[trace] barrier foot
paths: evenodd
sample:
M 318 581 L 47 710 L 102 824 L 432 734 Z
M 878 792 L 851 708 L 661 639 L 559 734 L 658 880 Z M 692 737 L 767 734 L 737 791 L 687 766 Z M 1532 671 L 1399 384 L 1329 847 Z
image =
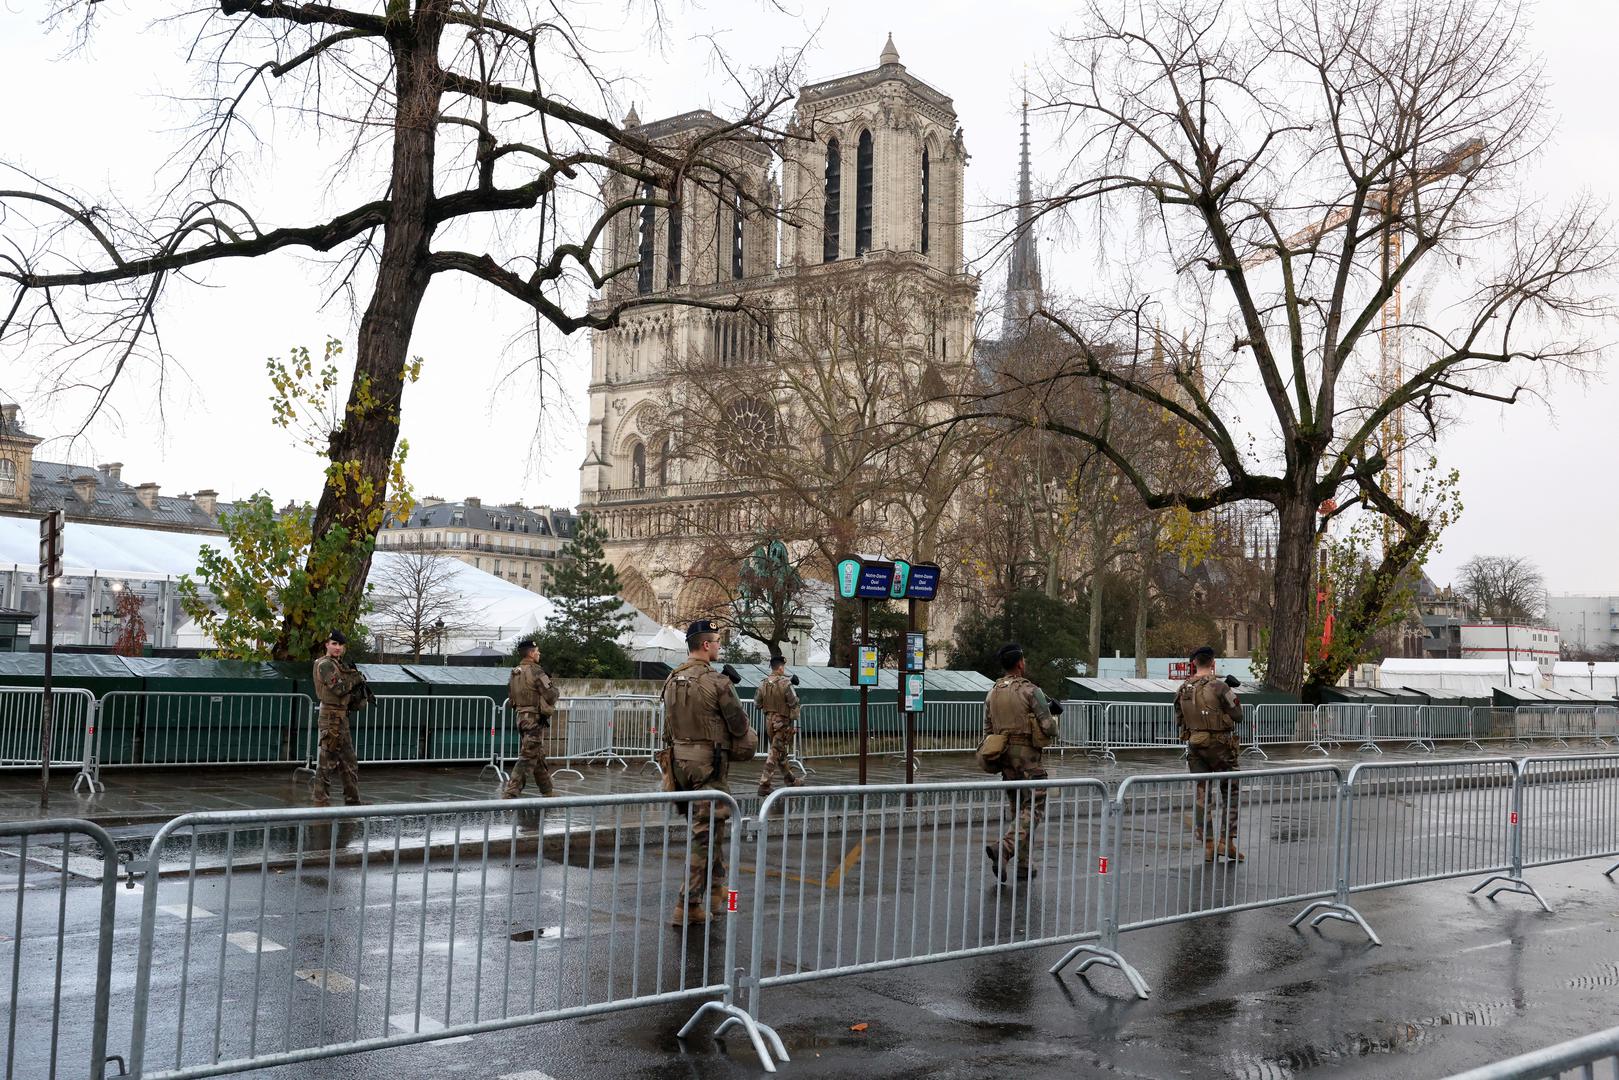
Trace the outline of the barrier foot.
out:
M 1382 756 L 1383 751 L 1372 741 L 1368 740 L 1357 748 L 1357 753 L 1372 752 Z
M 1314 743 L 1306 747 L 1305 753 L 1318 752 L 1324 757 L 1330 756 L 1326 747 L 1318 743 Z
M 316 774 L 316 770 L 312 764 L 307 763 L 297 767 L 293 770 L 292 774 L 295 779 L 303 775 L 307 775 L 312 781 Z
M 1481 753 L 1483 752 L 1483 748 L 1481 744 L 1474 740 L 1470 739 L 1464 743 L 1463 749 Z
M 774 1074 L 776 1056 L 784 1063 L 790 1060 L 784 1045 L 773 1028 L 756 1020 L 739 1007 L 719 1001 L 704 1002 L 677 1034 L 677 1040 L 683 1041 L 695 1031 L 706 1014 L 712 1011 L 726 1016 L 712 1035 L 717 1039 L 731 1026 L 739 1026 L 744 1029 L 765 1071 Z
M 1532 896 L 1546 913 L 1551 913 L 1551 909 L 1535 888 L 1524 879 L 1507 874 L 1497 874 L 1486 879 L 1469 890 L 1469 895 L 1475 895 L 1492 885 L 1497 886 L 1485 895 L 1492 901 L 1502 892 L 1507 892 Z
M 1353 923 L 1364 932 L 1371 944 L 1381 947 L 1382 943 L 1379 937 L 1357 910 L 1347 903 L 1341 903 L 1335 900 L 1320 900 L 1311 903 L 1302 910 L 1291 920 L 1289 925 L 1296 929 L 1305 919 L 1309 918 L 1311 927 L 1319 930 L 1321 923 L 1329 919 Z
M 580 770 L 566 765 L 552 770 L 553 775 L 560 775 L 564 773 L 570 773 L 581 780 L 585 779 L 583 774 Z
M 1150 998 L 1150 988 L 1138 971 L 1118 952 L 1093 943 L 1082 943 L 1073 947 L 1048 970 L 1051 975 L 1059 975 L 1067 965 L 1080 956 L 1089 954 L 1076 970 L 1076 974 L 1082 974 L 1093 966 L 1100 965 L 1114 968 L 1123 974 L 1130 983 L 1137 997 L 1143 1001 Z
M 1619 863 L 1617 863 L 1604 872 L 1604 876 L 1608 877 L 1611 880 L 1616 871 L 1619 871 Z
M 1245 748 L 1242 752 L 1243 755 L 1253 754 L 1265 760 L 1269 760 L 1268 755 L 1262 748 L 1257 745 L 1253 745 Z
M 89 794 L 93 795 L 99 792 L 105 791 L 105 784 L 97 779 L 93 774 L 86 770 L 81 770 L 75 777 L 72 788 L 73 793 L 78 793 L 81 782 L 85 784 Z
M 662 767 L 655 758 L 650 758 L 644 761 L 639 771 L 644 772 L 647 767 L 650 766 L 657 770 L 661 777 L 663 771 Z
M 501 764 L 494 762 L 484 763 L 479 775 L 480 780 L 483 778 L 484 774 L 492 770 L 495 774 L 496 778 L 499 783 L 504 784 L 509 780 L 509 774 L 504 769 Z

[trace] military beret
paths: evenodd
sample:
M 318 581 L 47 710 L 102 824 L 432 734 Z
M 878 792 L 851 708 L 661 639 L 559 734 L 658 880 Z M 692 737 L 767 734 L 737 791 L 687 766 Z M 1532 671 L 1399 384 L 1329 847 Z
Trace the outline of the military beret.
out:
M 519 652 L 525 652 L 531 649 L 537 648 L 536 642 L 532 639 L 525 639 L 518 642 L 516 647 Z
M 346 635 L 340 631 L 334 630 L 327 637 L 324 641 L 328 642 L 346 645 L 347 641 Z
M 1015 643 L 1008 643 L 999 650 L 997 656 L 1004 670 L 1010 670 L 1024 657 L 1024 653 L 1020 645 Z
M 698 639 L 707 634 L 717 634 L 719 630 L 710 619 L 701 619 L 693 622 L 687 627 L 686 636 L 687 644 L 695 644 Z

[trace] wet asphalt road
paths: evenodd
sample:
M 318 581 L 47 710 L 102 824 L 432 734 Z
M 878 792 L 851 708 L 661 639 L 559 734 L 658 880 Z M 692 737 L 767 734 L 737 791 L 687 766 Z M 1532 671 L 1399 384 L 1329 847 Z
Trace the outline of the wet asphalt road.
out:
M 1386 940 L 1381 950 L 1344 924 L 1297 932 L 1286 926 L 1296 904 L 1126 932 L 1120 947 L 1155 988 L 1151 1001 L 1137 1002 L 1118 973 L 1094 968 L 1088 978 L 1047 975 L 1059 946 L 766 989 L 761 1014 L 779 1029 L 794 1058 L 782 1075 L 919 1077 L 1096 1076 L 1275 1078 L 1317 1075 L 1435 1077 L 1610 1024 L 1619 1003 L 1619 890 L 1596 860 L 1530 871 L 1555 912 L 1545 916 L 1525 897 L 1469 898 L 1466 879 L 1358 894 L 1356 904 Z M 376 1033 L 472 1016 L 494 1016 L 493 1000 L 594 1001 L 606 986 L 675 989 L 723 980 L 723 938 L 744 931 L 745 921 L 682 938 L 662 924 L 686 861 L 679 829 L 667 849 L 660 829 L 615 859 L 583 851 L 537 863 L 530 855 L 421 870 L 320 864 L 159 882 L 153 973 L 154 1062 L 173 1061 L 180 1029 L 184 1061 L 207 1058 L 216 1032 L 227 1055 L 319 1030 Z M 837 887 L 825 869 L 851 848 L 844 830 L 782 847 L 807 879 L 775 898 L 770 920 L 892 928 L 897 918 L 958 924 L 964 942 L 1032 934 L 1056 921 L 1092 918 L 1092 894 L 1060 896 L 1066 868 L 1089 866 L 1095 838 L 1089 805 L 1054 803 L 1046 823 L 1048 869 L 1038 888 L 1015 892 L 986 879 L 980 841 L 1004 826 L 999 809 L 907 848 L 907 866 L 929 865 L 927 878 L 894 878 L 900 856 L 865 849 Z M 745 1038 L 695 1039 L 682 1052 L 673 1036 L 695 1006 L 675 1003 L 271 1070 L 259 1075 L 296 1077 L 749 1077 L 761 1074 Z M 1293 803 L 1245 808 L 1250 863 L 1205 869 L 1184 836 L 1184 804 L 1146 803 L 1129 821 L 1142 882 L 1157 882 L 1148 916 L 1245 899 L 1260 881 L 1308 880 L 1319 868 L 1320 813 Z M 48 1015 L 58 891 L 28 889 L 20 953 L 12 924 L 0 929 L 4 976 L 16 969 L 25 1019 Z M 66 890 L 63 1045 L 83 1046 L 97 888 L 79 881 Z M 127 1051 L 141 892 L 119 889 L 110 1051 Z M 1430 850 L 1436 866 L 1493 834 L 1497 795 L 1465 795 L 1480 820 L 1471 838 L 1455 828 Z M 1366 806 L 1362 838 L 1409 818 L 1453 794 L 1416 797 L 1389 796 Z M 867 939 L 864 950 L 816 939 L 821 964 L 903 946 Z M 31 1041 L 17 1047 L 17 1076 L 42 1075 L 46 1047 Z M 359 987 L 304 977 L 319 968 L 357 979 Z M 51 887 L 55 878 L 38 871 L 28 884 Z

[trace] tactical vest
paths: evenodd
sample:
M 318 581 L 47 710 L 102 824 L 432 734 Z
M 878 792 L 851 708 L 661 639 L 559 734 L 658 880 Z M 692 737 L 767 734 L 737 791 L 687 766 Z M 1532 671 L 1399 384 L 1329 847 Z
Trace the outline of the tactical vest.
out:
M 789 715 L 790 711 L 786 689 L 790 684 L 786 676 L 768 676 L 760 685 L 756 697 L 756 706 L 765 713 L 783 716 Z
M 524 668 L 537 668 L 537 664 L 520 664 L 512 669 L 508 684 L 508 696 L 514 708 L 521 710 L 541 710 L 545 703 L 541 688 L 538 684 L 539 679 L 533 678 L 537 671 L 532 673 Z
M 1223 683 L 1214 675 L 1196 677 L 1183 685 L 1177 696 L 1177 704 L 1183 726 L 1190 732 L 1205 732 L 1223 734 L 1233 731 L 1236 726 L 1224 710 L 1221 690 Z
M 991 731 L 1019 741 L 1031 741 L 1031 728 L 1038 721 L 1031 714 L 1024 688 L 1029 685 L 1028 680 L 1017 677 L 1006 677 L 996 682 L 989 693 L 986 704 Z
M 702 686 L 704 680 L 713 675 L 713 670 L 705 661 L 687 661 L 671 673 L 664 684 L 662 696 L 665 712 L 665 735 L 669 741 L 701 741 L 722 745 L 728 741 L 723 721 L 714 705 L 712 689 Z

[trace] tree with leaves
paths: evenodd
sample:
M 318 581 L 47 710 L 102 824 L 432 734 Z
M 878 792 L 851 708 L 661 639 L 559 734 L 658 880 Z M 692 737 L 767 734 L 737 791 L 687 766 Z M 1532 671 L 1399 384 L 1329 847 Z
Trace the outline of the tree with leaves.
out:
M 628 676 L 634 668 L 628 654 L 617 641 L 630 629 L 633 618 L 618 595 L 619 583 L 616 571 L 605 559 L 603 543 L 607 535 L 591 514 L 582 514 L 576 532 L 561 551 L 562 566 L 554 574 L 550 594 L 558 609 L 537 639 L 546 669 L 554 676 L 595 678 Z
M 1082 608 L 1049 596 L 1039 588 L 1025 588 L 1010 595 L 997 608 L 972 611 L 960 622 L 949 658 L 950 669 L 977 671 L 994 680 L 1004 675 L 997 653 L 1008 642 L 1020 643 L 1028 660 L 1028 676 L 1054 701 L 1066 697 L 1064 681 L 1076 673 L 1085 649 L 1086 613 Z
M 1195 0 L 1131 0 L 1121 5 L 1091 4 L 1079 28 L 1063 36 L 1046 103 L 1068 126 L 1072 171 L 1036 213 L 1087 212 L 1117 270 L 1110 290 L 1076 316 L 1042 313 L 1070 339 L 1064 363 L 1029 375 L 1022 390 L 1059 392 L 1075 380 L 1100 384 L 1166 414 L 1206 447 L 1217 467 L 1209 476 L 1159 476 L 1087 417 L 1056 408 L 1002 408 L 993 397 L 966 415 L 1005 416 L 1088 443 L 1116 466 L 1148 507 L 1200 511 L 1250 500 L 1273 506 L 1277 524 L 1267 682 L 1276 689 L 1298 693 L 1306 681 L 1312 573 L 1325 517 L 1367 507 L 1392 523 L 1374 578 L 1395 583 L 1433 541 L 1434 526 L 1403 501 L 1390 464 L 1430 443 L 1462 397 L 1513 403 L 1553 372 L 1590 367 L 1601 354 L 1582 328 L 1609 311 L 1606 282 L 1613 250 L 1605 217 L 1588 199 L 1545 221 L 1520 202 L 1518 169 L 1549 129 L 1539 61 L 1527 49 L 1529 6 L 1516 0 L 1429 5 L 1416 0 L 1282 0 L 1260 7 Z M 1395 291 L 1420 286 L 1445 290 L 1452 303 L 1395 308 Z M 1342 611 L 1345 624 L 1370 625 L 1376 612 Z M 1388 591 L 1372 588 L 1360 597 L 1376 605 Z M 1157 351 L 1166 359 L 1159 371 L 1142 366 Z
M 615 265 L 600 238 L 615 216 L 671 206 L 703 189 L 717 199 L 747 192 L 712 146 L 732 137 L 771 138 L 768 122 L 796 93 L 795 58 L 752 75 L 736 73 L 739 108 L 722 129 L 676 150 L 664 147 L 610 118 L 615 80 L 597 68 L 596 32 L 576 17 L 589 11 L 574 0 L 384 0 L 380 3 L 216 0 L 194 11 L 162 18 L 190 21 L 189 48 L 201 85 L 178 101 L 191 111 L 155 204 L 139 206 L 117 193 L 80 194 L 7 161 L 24 183 L 0 191 L 0 281 L 11 293 L 0 305 L 0 349 L 58 373 L 58 389 L 90 387 L 86 424 L 107 405 L 119 379 L 136 361 L 151 361 L 161 374 L 167 359 L 155 326 L 171 290 L 242 260 L 289 254 L 330 258 L 331 282 L 361 311 L 346 398 L 322 451 L 330 467 L 309 530 L 322 540 L 341 531 L 358 549 L 373 542 L 390 485 L 414 330 L 433 282 L 453 276 L 480 283 L 516 301 L 532 320 L 534 368 L 545 381 L 546 333 L 613 327 L 630 308 L 671 302 L 736 309 L 698 298 L 590 297 L 638 264 Z M 301 222 L 274 224 L 251 206 L 246 168 L 267 175 L 286 168 L 259 135 L 305 116 L 328 162 L 296 169 L 330 178 Z M 352 624 L 362 604 L 367 561 L 319 562 L 316 544 L 302 573 L 341 603 L 337 621 Z M 63 0 L 47 18 L 78 47 L 88 48 L 113 5 Z M 308 626 L 288 620 L 277 634 L 276 652 L 305 652 Z M 612 176 L 626 181 L 630 196 L 604 202 Z M 657 0 L 649 1 L 655 32 L 664 24 Z
M 313 530 L 314 509 L 307 504 L 278 514 L 268 494 L 259 492 L 220 515 L 226 546 L 202 545 L 196 575 L 183 575 L 177 587 L 183 610 L 214 643 L 213 657 L 224 659 L 255 660 L 307 660 L 318 654 L 320 641 L 334 629 L 357 641 L 367 640 L 367 633 L 341 591 L 325 583 L 347 580 L 356 563 L 369 557 L 369 541 L 356 545 L 341 525 L 317 535 Z M 297 628 L 287 649 L 280 648 L 284 625 Z
M 112 651 L 119 656 L 138 656 L 143 655 L 148 638 L 143 612 L 143 598 L 137 590 L 126 588 L 120 591 L 114 608 L 118 629 L 118 636 Z

